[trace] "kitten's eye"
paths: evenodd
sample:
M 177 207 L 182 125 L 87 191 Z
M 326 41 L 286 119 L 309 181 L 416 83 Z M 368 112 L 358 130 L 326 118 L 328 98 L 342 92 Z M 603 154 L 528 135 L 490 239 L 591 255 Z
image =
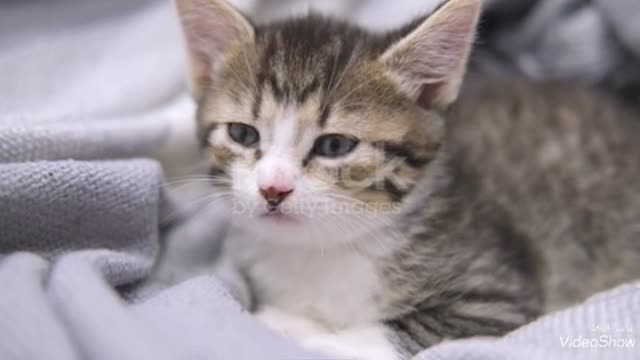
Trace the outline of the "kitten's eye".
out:
M 256 145 L 259 141 L 259 134 L 257 130 L 253 127 L 245 124 L 239 123 L 232 123 L 228 125 L 228 131 L 229 135 L 233 140 L 242 145 L 247 147 L 251 147 Z
M 341 135 L 325 135 L 317 138 L 314 148 L 314 153 L 319 156 L 334 158 L 343 156 L 354 150 L 358 143 L 357 139 L 352 138 Z

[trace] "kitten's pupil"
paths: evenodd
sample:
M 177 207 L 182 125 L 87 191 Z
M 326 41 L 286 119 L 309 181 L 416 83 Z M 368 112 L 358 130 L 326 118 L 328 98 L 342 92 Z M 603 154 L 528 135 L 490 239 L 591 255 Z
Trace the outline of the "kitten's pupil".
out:
M 333 139 L 329 140 L 329 145 L 330 153 L 338 153 L 341 147 L 341 141 L 335 138 L 331 138 Z
M 245 124 L 237 123 L 231 123 L 228 127 L 228 131 L 229 135 L 233 140 L 242 145 L 247 147 L 251 147 L 255 145 L 259 142 L 259 135 L 257 131 L 254 127 Z

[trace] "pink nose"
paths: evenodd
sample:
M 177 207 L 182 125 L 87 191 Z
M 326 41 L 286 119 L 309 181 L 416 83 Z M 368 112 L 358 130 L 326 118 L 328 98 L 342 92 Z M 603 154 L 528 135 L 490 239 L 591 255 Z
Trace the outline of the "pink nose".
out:
M 280 203 L 290 194 L 293 192 L 293 188 L 288 188 L 280 187 L 270 186 L 266 188 L 260 188 L 259 190 L 261 195 L 267 202 L 269 208 L 275 210 Z

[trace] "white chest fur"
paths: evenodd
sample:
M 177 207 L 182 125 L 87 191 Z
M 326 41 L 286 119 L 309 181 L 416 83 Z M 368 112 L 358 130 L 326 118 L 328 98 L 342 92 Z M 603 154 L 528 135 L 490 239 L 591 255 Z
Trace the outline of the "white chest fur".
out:
M 329 249 L 311 249 L 261 242 L 246 238 L 233 240 L 235 244 L 230 247 L 230 254 L 247 273 L 256 292 L 259 307 L 272 307 L 290 313 L 313 319 L 331 328 L 338 329 L 357 324 L 372 323 L 380 319 L 380 309 L 377 300 L 381 285 L 379 270 L 375 265 L 373 256 L 363 254 L 348 247 Z

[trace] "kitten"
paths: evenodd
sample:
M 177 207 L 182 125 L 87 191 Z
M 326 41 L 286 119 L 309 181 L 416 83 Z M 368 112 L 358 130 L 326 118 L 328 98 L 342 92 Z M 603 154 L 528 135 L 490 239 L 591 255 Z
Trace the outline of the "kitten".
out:
M 446 339 L 502 335 L 549 311 L 583 300 L 588 294 L 640 276 L 640 151 L 638 116 L 603 96 L 567 86 L 535 86 L 520 82 L 487 81 L 468 77 L 461 91 L 482 0 L 449 0 L 424 17 L 396 31 L 377 35 L 346 23 L 314 15 L 265 25 L 255 25 L 223 0 L 177 0 L 191 63 L 190 87 L 198 106 L 199 135 L 216 178 L 233 202 L 233 224 L 238 234 L 227 241 L 226 250 L 252 285 L 255 316 L 283 334 L 334 356 L 364 359 L 403 359 Z

